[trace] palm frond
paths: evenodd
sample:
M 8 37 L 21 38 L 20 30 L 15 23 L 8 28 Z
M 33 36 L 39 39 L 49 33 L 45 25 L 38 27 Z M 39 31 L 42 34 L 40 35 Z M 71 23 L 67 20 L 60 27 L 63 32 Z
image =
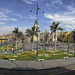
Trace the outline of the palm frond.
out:
M 64 30 L 60 27 L 58 27 L 57 30 Z

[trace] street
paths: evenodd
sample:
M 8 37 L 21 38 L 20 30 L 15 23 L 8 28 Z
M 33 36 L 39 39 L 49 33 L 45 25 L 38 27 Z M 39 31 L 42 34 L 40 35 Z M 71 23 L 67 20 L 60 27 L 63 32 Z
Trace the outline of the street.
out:
M 22 71 L 18 70 L 12 70 L 0 69 L 0 75 L 75 75 L 75 63 L 74 65 L 70 65 L 65 67 L 53 69 L 41 70 L 35 71 L 37 70 L 33 71 L 26 71 L 22 70 L 24 71 L 20 70 Z

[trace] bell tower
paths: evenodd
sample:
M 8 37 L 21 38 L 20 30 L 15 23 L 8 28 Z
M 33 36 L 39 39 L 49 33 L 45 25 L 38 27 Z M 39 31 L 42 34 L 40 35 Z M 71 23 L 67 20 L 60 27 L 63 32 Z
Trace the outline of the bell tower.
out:
M 35 30 L 37 33 L 38 35 L 38 41 L 40 41 L 40 33 L 38 32 L 37 31 L 37 28 L 39 31 L 39 26 L 37 21 L 36 19 L 34 24 Z M 34 41 L 37 41 L 37 36 L 34 35 Z

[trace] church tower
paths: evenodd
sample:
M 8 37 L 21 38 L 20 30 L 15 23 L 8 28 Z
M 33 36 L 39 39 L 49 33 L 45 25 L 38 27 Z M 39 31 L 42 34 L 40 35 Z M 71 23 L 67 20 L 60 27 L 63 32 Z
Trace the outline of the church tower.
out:
M 39 31 L 39 26 L 37 20 L 35 20 L 34 27 L 35 27 L 35 31 L 37 31 L 37 28 Z M 40 41 L 40 34 L 41 33 L 37 32 L 38 36 L 38 41 Z M 37 36 L 34 35 L 34 41 L 37 41 Z

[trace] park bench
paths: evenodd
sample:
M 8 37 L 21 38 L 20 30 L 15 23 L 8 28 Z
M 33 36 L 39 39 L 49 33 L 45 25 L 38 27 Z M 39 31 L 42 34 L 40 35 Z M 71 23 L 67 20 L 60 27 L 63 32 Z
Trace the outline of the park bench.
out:
M 68 57 L 63 57 L 64 59 L 68 59 Z
M 11 61 L 15 61 L 17 59 L 8 59 Z
M 44 61 L 44 59 L 36 59 L 39 61 Z

